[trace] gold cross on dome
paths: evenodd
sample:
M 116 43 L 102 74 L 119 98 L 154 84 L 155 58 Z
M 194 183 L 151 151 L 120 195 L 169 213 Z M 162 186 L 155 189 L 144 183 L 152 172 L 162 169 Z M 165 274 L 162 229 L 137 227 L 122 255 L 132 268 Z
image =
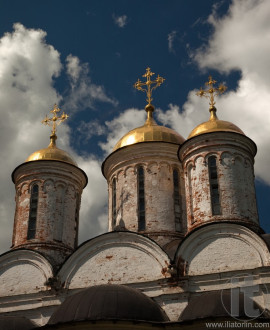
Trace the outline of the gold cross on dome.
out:
M 57 113 L 61 111 L 59 107 L 55 104 L 53 110 L 49 111 L 54 115 L 52 116 L 54 117 L 48 118 L 47 114 L 43 121 L 42 122 L 42 123 L 51 127 L 52 127 L 52 135 L 55 135 L 57 126 L 59 125 L 66 120 L 69 116 L 63 111 L 62 115 L 61 116 L 57 116 Z
M 205 83 L 206 86 L 209 86 L 209 89 L 205 90 L 204 91 L 201 87 L 200 90 L 195 94 L 201 97 L 205 97 L 209 99 L 210 100 L 209 104 L 210 106 L 210 110 L 215 108 L 215 105 L 214 96 L 220 95 L 224 93 L 227 89 L 226 85 L 220 84 L 218 88 L 214 87 L 214 84 L 216 84 L 216 81 L 212 79 L 212 78 L 211 74 L 208 79 L 208 82 Z
M 149 105 L 150 105 L 152 100 L 152 91 L 161 85 L 165 80 L 164 78 L 158 75 L 156 79 L 152 81 L 151 78 L 155 73 L 151 72 L 151 69 L 148 67 L 146 70 L 146 72 L 142 77 L 146 78 L 146 82 L 142 82 L 139 78 L 138 81 L 134 84 L 134 88 L 141 91 L 146 92 L 147 96 L 146 102 L 147 100 L 148 104 Z M 143 88 L 143 86 L 146 86 L 146 88 Z

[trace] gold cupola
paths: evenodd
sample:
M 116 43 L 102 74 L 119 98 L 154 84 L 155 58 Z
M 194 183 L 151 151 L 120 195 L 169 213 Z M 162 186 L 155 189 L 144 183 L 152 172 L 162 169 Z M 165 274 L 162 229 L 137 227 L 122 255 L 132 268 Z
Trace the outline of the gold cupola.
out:
M 57 105 L 55 105 L 53 110 L 49 112 L 53 113 L 53 117 L 49 118 L 46 116 L 42 123 L 46 125 L 52 126 L 52 131 L 50 137 L 50 143 L 47 148 L 44 148 L 34 152 L 27 158 L 25 162 L 28 162 L 42 160 L 54 160 L 68 163 L 72 165 L 77 166 L 77 164 L 69 154 L 65 151 L 58 148 L 57 149 L 56 142 L 57 137 L 56 134 L 56 126 L 63 122 L 64 121 L 68 118 L 68 115 L 63 112 L 61 116 L 57 116 L 57 114 L 60 110 Z
M 113 152 L 123 147 L 143 142 L 165 142 L 178 144 L 182 144 L 185 140 L 182 136 L 173 130 L 167 127 L 161 126 L 156 123 L 153 117 L 154 107 L 151 103 L 152 99 L 152 91 L 158 87 L 163 83 L 165 79 L 159 76 L 154 80 L 152 82 L 151 77 L 154 73 L 148 67 L 145 74 L 142 76 L 146 78 L 146 82 L 141 82 L 138 78 L 138 80 L 134 85 L 135 88 L 147 93 L 147 99 L 148 104 L 146 105 L 145 110 L 147 113 L 147 118 L 145 124 L 130 131 L 121 138 L 114 147 Z M 147 88 L 143 88 L 144 85 Z
M 218 88 L 214 87 L 215 82 L 210 75 L 209 79 L 206 85 L 210 87 L 206 91 L 201 88 L 199 92 L 197 92 L 197 96 L 209 98 L 210 102 L 209 101 L 210 106 L 209 108 L 210 116 L 209 120 L 200 124 L 192 130 L 188 137 L 188 139 L 202 134 L 220 131 L 227 132 L 233 132 L 245 135 L 243 131 L 238 127 L 234 124 L 228 121 L 219 120 L 216 114 L 216 110 L 214 98 L 215 95 L 219 95 L 225 92 L 227 88 L 221 83 Z
M 28 157 L 25 162 L 16 167 L 12 174 L 12 179 L 15 185 L 16 193 L 16 205 L 14 221 L 14 227 L 12 243 L 12 249 L 19 249 L 23 248 L 40 252 L 46 257 L 53 267 L 58 269 L 63 263 L 66 258 L 73 253 L 78 244 L 78 234 L 79 212 L 82 191 L 87 184 L 87 176 L 85 172 L 77 166 L 76 162 L 71 157 L 68 153 L 56 147 L 56 127 L 67 119 L 68 115 L 63 112 L 59 115 L 60 109 L 55 105 L 53 110 L 50 111 L 53 115 L 44 119 L 42 123 L 51 127 L 50 143 L 48 147 L 35 152 Z

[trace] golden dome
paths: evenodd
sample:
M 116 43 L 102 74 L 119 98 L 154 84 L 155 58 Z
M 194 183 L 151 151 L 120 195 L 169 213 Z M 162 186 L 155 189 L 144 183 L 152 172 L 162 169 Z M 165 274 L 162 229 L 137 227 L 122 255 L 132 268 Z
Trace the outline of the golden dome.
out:
M 217 83 L 216 82 L 210 74 L 208 82 L 204 84 L 210 88 L 204 90 L 201 88 L 196 94 L 197 96 L 209 98 L 210 102 L 210 106 L 209 110 L 210 114 L 210 119 L 206 122 L 202 123 L 193 129 L 191 133 L 189 134 L 188 139 L 198 135 L 207 133 L 220 131 L 225 132 L 234 132 L 245 135 L 242 130 L 232 123 L 227 121 L 219 120 L 216 114 L 216 110 L 214 96 L 220 95 L 224 93 L 227 89 L 226 85 L 220 84 L 218 88 L 213 86 Z
M 214 107 L 210 107 L 210 114 L 211 112 L 210 119 L 207 121 L 202 123 L 193 129 L 191 133 L 189 134 L 188 139 L 198 135 L 207 133 L 220 131 L 227 132 L 234 132 L 245 135 L 243 131 L 238 127 L 232 123 L 227 121 L 219 120 L 217 116 L 216 115 L 216 108 Z
M 167 127 L 161 126 L 156 123 L 152 116 L 154 109 L 154 105 L 149 104 L 144 108 L 147 112 L 147 119 L 144 125 L 134 129 L 129 132 L 120 139 L 115 146 L 113 150 L 114 152 L 118 149 L 126 146 L 135 144 L 143 142 L 152 142 L 156 141 L 173 143 L 177 144 L 181 144 L 186 140 L 182 136 L 173 130 Z
M 48 147 L 47 148 L 41 149 L 31 154 L 26 160 L 26 162 L 41 160 L 54 160 L 64 162 L 77 166 L 77 164 L 67 152 L 56 147 L 56 143 L 55 142 L 57 138 L 58 137 L 54 134 L 53 133 L 50 137 L 50 143 Z

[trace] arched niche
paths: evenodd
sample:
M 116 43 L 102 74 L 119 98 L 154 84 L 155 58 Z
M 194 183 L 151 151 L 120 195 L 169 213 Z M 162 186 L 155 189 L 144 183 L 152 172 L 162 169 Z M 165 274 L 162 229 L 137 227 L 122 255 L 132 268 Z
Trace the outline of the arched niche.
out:
M 15 295 L 35 293 L 49 289 L 46 284 L 49 278 L 53 277 L 53 270 L 48 260 L 40 254 L 34 251 L 22 249 L 11 251 L 0 256 L 0 291 L 2 297 Z
M 270 265 L 270 253 L 264 241 L 256 233 L 245 227 L 240 225 L 227 223 L 216 223 L 207 225 L 193 231 L 180 245 L 176 253 L 176 264 L 181 275 L 199 275 L 246 269 L 247 270 Z
M 85 243 L 74 252 L 62 267 L 59 273 L 59 278 L 63 286 L 70 289 L 83 288 L 89 286 L 109 283 L 114 284 L 135 283 L 151 281 L 165 278 L 171 276 L 167 271 L 170 261 L 166 253 L 153 241 L 141 235 L 134 233 L 133 232 L 111 232 L 97 237 Z

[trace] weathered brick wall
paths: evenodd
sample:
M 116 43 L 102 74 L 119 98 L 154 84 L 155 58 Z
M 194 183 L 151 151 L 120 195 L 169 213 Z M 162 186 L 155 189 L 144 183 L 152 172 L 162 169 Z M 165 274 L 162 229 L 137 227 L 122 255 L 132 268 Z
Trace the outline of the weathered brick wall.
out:
M 226 272 L 242 270 L 247 270 L 247 273 L 256 268 L 259 272 L 260 267 L 269 267 L 270 263 L 270 254 L 267 246 L 261 237 L 245 226 L 233 223 L 213 223 L 210 225 L 199 228 L 191 233 L 184 241 L 177 251 L 175 262 L 178 268 L 180 274 L 185 276 L 189 275 L 196 276 L 206 274 L 210 275 L 215 273 L 224 276 Z
M 38 253 L 31 250 L 15 250 L 0 257 L 0 296 L 1 298 L 5 297 L 25 295 L 42 292 L 49 290 L 48 282 L 49 278 L 53 276 L 52 268 L 48 260 Z M 0 313 L 4 311 L 10 311 L 9 306 L 2 304 L 0 298 Z
M 171 276 L 168 270 L 170 260 L 166 254 L 156 243 L 141 235 L 125 232 L 110 232 L 99 236 L 85 243 L 77 250 L 74 253 L 63 266 L 58 275 L 62 287 L 66 289 L 76 289 L 88 287 L 93 285 L 108 284 L 116 284 L 145 283 L 170 278 Z
M 75 246 L 75 241 L 78 224 L 78 219 L 76 219 L 77 211 L 80 205 L 80 201 L 82 190 L 85 184 L 85 178 L 81 170 L 71 165 L 64 163 L 52 161 L 40 162 L 36 162 L 26 163 L 16 169 L 14 176 L 16 193 L 16 207 L 14 223 L 14 228 L 12 248 L 24 247 L 36 249 L 47 254 L 53 258 L 53 254 L 63 254 L 63 257 L 71 253 Z M 36 225 L 36 231 L 35 238 L 27 240 L 27 235 L 29 220 L 31 189 L 34 184 L 39 186 Z
M 216 132 L 214 133 L 201 135 L 194 138 L 184 144 L 180 151 L 180 157 L 183 162 L 185 174 L 185 185 L 187 200 L 187 210 L 188 228 L 190 230 L 197 226 L 210 221 L 236 221 L 251 225 L 255 228 L 259 227 L 254 182 L 254 174 L 253 165 L 256 148 L 253 142 L 244 136 L 227 132 Z M 210 156 L 215 156 L 217 169 L 220 205 L 221 209 L 220 215 L 213 215 L 211 204 L 211 196 L 209 180 L 209 173 L 208 160 Z
M 169 242 L 174 238 L 182 237 L 186 231 L 185 203 L 183 173 L 181 165 L 177 157 L 177 153 L 178 145 L 160 142 L 158 143 L 144 143 L 138 144 L 121 149 L 112 154 L 105 160 L 103 170 L 109 186 L 109 230 L 118 229 L 126 229 L 132 231 L 138 231 L 138 167 L 142 166 L 144 170 L 145 211 L 145 217 L 146 229 L 142 232 L 154 239 L 163 246 Z M 175 215 L 174 194 L 173 169 L 178 170 L 179 176 L 179 195 L 181 219 L 181 229 L 176 232 Z M 116 228 L 112 228 L 112 184 L 114 177 L 116 180 L 116 207 L 117 213 Z
M 102 235 L 90 240 L 81 246 L 63 265 L 57 276 L 53 278 L 53 273 L 49 263 L 43 256 L 32 251 L 16 250 L 0 256 L 0 290 L 1 294 L 0 305 L 0 315 L 11 315 L 24 316 L 42 325 L 46 324 L 52 314 L 67 297 L 92 285 L 108 283 L 124 284 L 139 290 L 156 301 L 165 311 L 171 321 L 178 321 L 191 296 L 207 292 L 214 292 L 218 290 L 229 289 L 239 284 L 232 283 L 231 278 L 236 275 L 242 283 L 247 274 L 253 275 L 254 285 L 258 285 L 259 290 L 254 298 L 261 307 L 269 309 L 269 295 L 265 289 L 269 287 L 270 280 L 269 271 L 269 251 L 265 243 L 257 234 L 245 227 L 235 224 L 220 223 L 202 227 L 187 236 L 178 249 L 174 267 L 178 267 L 179 274 L 169 267 L 170 260 L 157 244 L 143 236 L 125 232 L 113 232 Z

